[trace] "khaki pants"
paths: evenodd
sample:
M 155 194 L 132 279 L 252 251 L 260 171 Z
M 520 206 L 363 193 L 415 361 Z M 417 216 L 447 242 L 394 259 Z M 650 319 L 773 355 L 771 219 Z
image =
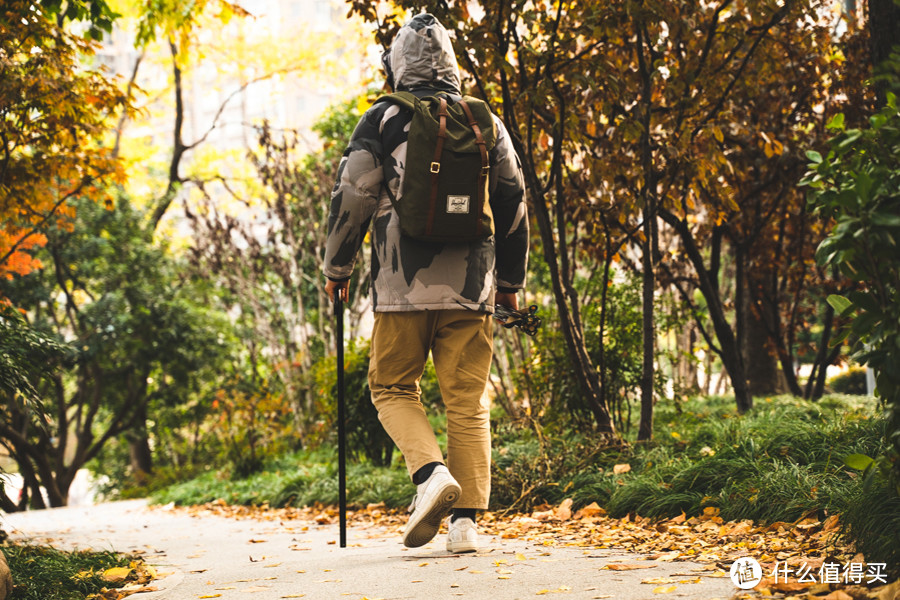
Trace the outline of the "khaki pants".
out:
M 445 462 L 420 399 L 420 382 L 430 350 L 446 410 L 448 426 L 447 466 L 462 488 L 456 508 L 487 509 L 490 491 L 491 442 L 490 438 L 489 403 L 484 392 L 491 365 L 492 351 L 492 325 L 490 315 L 462 310 L 429 311 L 376 313 L 369 369 L 369 384 L 380 421 L 405 458 L 410 476 L 429 462 Z

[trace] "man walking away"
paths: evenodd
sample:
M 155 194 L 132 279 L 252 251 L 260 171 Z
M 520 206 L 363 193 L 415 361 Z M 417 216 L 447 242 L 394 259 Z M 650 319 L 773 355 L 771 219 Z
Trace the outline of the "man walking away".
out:
M 528 228 L 521 168 L 507 131 L 498 117 L 491 115 L 483 138 L 494 136 L 489 152 L 481 154 L 490 166 L 478 169 L 486 174 L 487 196 L 494 234 L 464 242 L 421 241 L 402 233 L 396 205 L 422 199 L 402 197 L 407 166 L 407 147 L 416 132 L 409 132 L 415 110 L 387 100 L 374 104 L 360 119 L 341 162 L 332 196 L 325 262 L 326 292 L 346 299 L 349 280 L 363 239 L 372 224 L 372 294 L 375 316 L 368 380 L 380 421 L 402 453 L 417 491 L 403 538 L 405 546 L 420 547 L 436 536 L 443 518 L 452 508 L 447 547 L 451 553 L 477 551 L 476 511 L 489 507 L 491 451 L 488 401 L 485 392 L 492 356 L 492 312 L 495 303 L 517 310 L 517 291 L 524 288 L 528 249 Z M 419 14 L 401 28 L 383 60 L 389 85 L 396 91 L 410 92 L 418 98 L 442 97 L 451 108 L 462 100 L 459 71 L 448 32 L 431 14 Z M 419 383 L 430 351 L 447 413 L 448 435 L 446 464 L 420 399 Z M 446 212 L 458 212 L 470 205 L 466 195 L 447 197 Z

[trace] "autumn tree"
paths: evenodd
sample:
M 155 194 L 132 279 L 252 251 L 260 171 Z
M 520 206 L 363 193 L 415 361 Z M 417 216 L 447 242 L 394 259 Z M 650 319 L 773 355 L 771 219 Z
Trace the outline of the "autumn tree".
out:
M 71 2 L 60 12 L 60 2 L 35 3 L 29 0 L 9 0 L 0 11 L 0 136 L 3 146 L 0 156 L 0 279 L 26 274 L 41 265 L 32 253 L 46 242 L 43 230 L 60 218 L 65 219 L 73 214 L 70 200 L 80 197 L 108 200 L 105 184 L 121 181 L 122 171 L 101 142 L 111 116 L 125 109 L 124 100 L 114 82 L 98 69 L 84 66 L 98 48 L 95 42 L 67 31 L 63 26 L 68 19 L 89 17 L 87 33 L 98 37 L 100 30 L 110 28 L 110 15 L 103 2 Z
M 226 292 L 221 300 L 247 334 L 247 386 L 260 389 L 265 386 L 280 396 L 293 415 L 294 428 L 302 444 L 316 419 L 319 402 L 310 374 L 315 363 L 335 347 L 335 334 L 331 306 L 323 291 L 321 276 L 326 234 L 327 201 L 344 148 L 367 102 L 366 95 L 331 107 L 312 127 L 322 141 L 322 149 L 305 154 L 299 132 L 274 128 L 268 121 L 257 128 L 257 146 L 248 152 L 263 187 L 247 198 L 231 187 L 229 201 L 242 207 L 240 217 L 217 208 L 220 202 L 201 186 L 204 197 L 185 211 L 194 235 L 188 254 L 193 268 L 199 276 L 213 281 Z M 359 264 L 359 284 L 352 289 L 350 339 L 354 338 L 367 299 L 367 259 Z
M 509 127 L 524 167 L 528 191 L 559 315 L 579 384 L 600 430 L 613 431 L 597 368 L 586 351 L 582 299 L 574 284 L 576 272 L 593 272 L 630 248 L 637 248 L 644 286 L 643 438 L 651 431 L 654 328 L 651 297 L 660 290 L 655 278 L 681 285 L 684 300 L 695 309 L 702 333 L 730 376 L 740 411 L 753 406 L 743 348 L 747 315 L 746 274 L 750 265 L 767 264 L 759 245 L 787 211 L 797 215 L 799 196 L 790 189 L 800 176 L 797 142 L 818 134 L 838 90 L 829 88 L 833 72 L 841 73 L 844 64 L 827 23 L 828 5 L 817 1 L 724 0 L 716 3 L 677 2 L 579 3 L 531 1 L 478 3 L 452 3 L 440 0 L 395 2 L 402 9 L 431 11 L 455 33 L 459 62 L 468 73 L 470 90 L 490 101 Z M 383 42 L 388 42 L 400 18 L 355 1 L 352 9 L 379 23 Z M 696 292 L 702 296 L 705 312 L 692 302 Z M 800 214 L 791 227 L 806 227 Z

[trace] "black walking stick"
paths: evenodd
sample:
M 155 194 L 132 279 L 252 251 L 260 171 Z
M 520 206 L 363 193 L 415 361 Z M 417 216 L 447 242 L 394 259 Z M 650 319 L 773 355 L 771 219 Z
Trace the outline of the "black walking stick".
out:
M 340 548 L 346 547 L 346 462 L 345 449 L 346 445 L 345 420 L 344 359 L 343 320 L 343 309 L 342 288 L 334 289 L 334 307 L 336 322 L 337 370 L 338 438 L 339 504 Z

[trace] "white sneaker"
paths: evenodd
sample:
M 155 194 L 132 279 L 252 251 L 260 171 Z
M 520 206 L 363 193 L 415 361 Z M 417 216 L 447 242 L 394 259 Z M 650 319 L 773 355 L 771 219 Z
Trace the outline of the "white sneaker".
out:
M 434 538 L 438 531 L 442 520 L 460 496 L 461 488 L 445 465 L 437 465 L 428 480 L 417 486 L 417 492 L 409 509 L 412 513 L 408 521 L 403 537 L 403 544 L 408 547 L 419 547 L 427 543 Z
M 448 552 L 456 554 L 459 553 L 474 552 L 478 550 L 478 540 L 477 527 L 472 519 L 466 517 L 462 517 L 450 522 L 448 527 L 447 548 Z

